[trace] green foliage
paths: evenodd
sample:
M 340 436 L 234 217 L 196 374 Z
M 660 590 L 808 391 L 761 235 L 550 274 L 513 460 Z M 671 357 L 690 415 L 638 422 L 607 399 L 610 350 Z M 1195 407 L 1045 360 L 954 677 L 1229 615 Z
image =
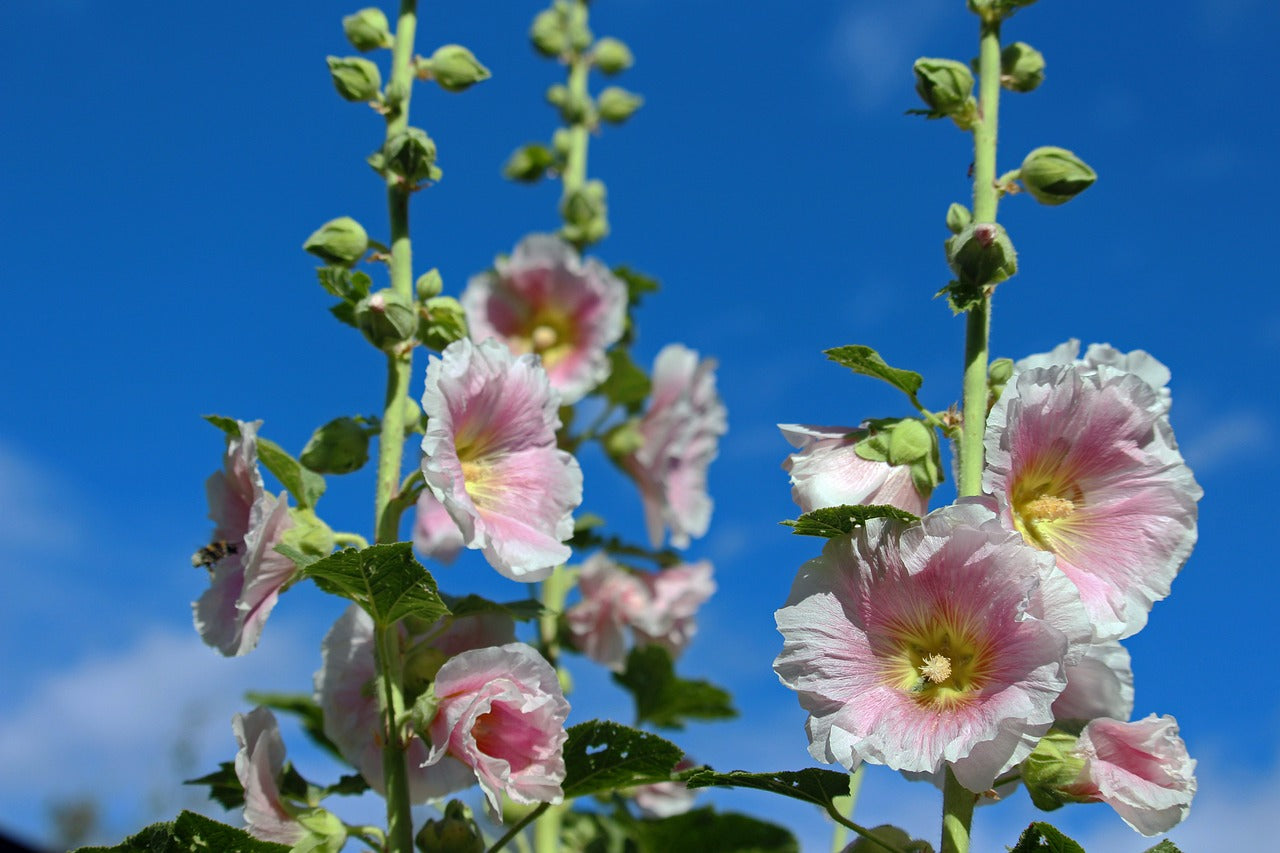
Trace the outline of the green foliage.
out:
M 647 722 L 659 727 L 675 729 L 683 728 L 685 721 L 693 719 L 704 720 L 726 719 L 738 716 L 728 692 L 704 680 L 687 680 L 676 676 L 670 652 L 661 646 L 651 645 L 631 649 L 624 672 L 613 675 L 613 680 L 633 693 L 637 723 Z
M 313 507 L 326 489 L 324 478 L 305 468 L 277 444 L 259 435 L 257 442 L 259 460 L 291 494 L 299 507 L 304 508 Z M 237 422 L 233 419 L 217 415 L 205 415 L 204 419 L 224 432 L 228 437 L 239 438 L 241 433 Z
M 799 845 L 795 837 L 782 827 L 738 813 L 717 813 L 713 807 L 705 807 L 660 820 L 638 821 L 634 827 L 639 853 L 666 853 L 678 850 L 698 851 L 698 853 L 799 853 Z
M 325 734 L 322 710 L 311 694 L 297 693 L 255 692 L 251 691 L 245 694 L 246 701 L 255 705 L 262 706 L 296 717 L 299 721 L 305 734 L 316 744 L 341 761 L 345 762 L 340 750 Z
M 918 373 L 889 366 L 874 348 L 860 345 L 847 345 L 823 351 L 828 358 L 860 374 L 882 379 L 905 393 L 914 401 L 923 381 L 923 377 Z
M 488 612 L 503 613 L 518 622 L 526 622 L 540 618 L 546 610 L 540 602 L 534 599 L 526 599 L 503 603 L 498 603 L 474 594 L 458 597 L 441 593 L 441 597 L 453 616 L 459 617 Z
M 611 403 L 631 409 L 636 408 L 646 400 L 651 390 L 651 381 L 647 373 L 634 363 L 628 351 L 623 348 L 615 348 L 609 352 L 611 370 L 609 376 L 598 389 Z
M 1169 839 L 1165 839 L 1149 849 L 1144 853 L 1181 853 L 1180 849 Z
M 196 813 L 184 811 L 172 822 L 152 824 L 114 847 L 81 847 L 77 853 L 288 853 L 289 848 L 285 845 L 255 839 L 244 830 L 225 825 Z
M 780 523 L 793 528 L 793 534 L 831 538 L 846 534 L 863 525 L 871 518 L 889 518 L 909 523 L 918 520 L 918 516 L 899 508 L 887 505 L 843 505 L 835 507 L 820 508 L 804 514 L 797 519 L 784 521 Z
M 610 721 L 593 720 L 570 727 L 563 752 L 566 768 L 566 778 L 562 786 L 566 799 L 646 784 L 669 781 L 672 769 L 684 755 L 681 748 L 660 737 Z
M 1036 822 L 1029 825 L 1020 837 L 1015 847 L 1009 853 L 1086 853 L 1080 845 L 1050 824 L 1042 822 Z
M 744 771 L 733 771 L 726 773 L 719 773 L 709 768 L 705 767 L 688 771 L 681 776 L 690 789 L 706 787 L 740 787 L 764 791 L 815 804 L 825 809 L 834 808 L 834 798 L 849 796 L 849 774 L 816 768 L 808 768 L 798 771 L 782 771 L 770 773 L 755 773 Z
M 244 794 L 242 785 L 236 773 L 233 761 L 220 762 L 218 770 L 196 779 L 184 780 L 183 785 L 207 785 L 209 789 L 209 797 L 230 811 L 244 805 Z
M 344 597 L 360 605 L 379 627 L 385 627 L 404 617 L 411 616 L 430 622 L 448 614 L 449 610 L 440 597 L 433 576 L 413 557 L 411 542 L 374 545 L 362 550 L 346 549 L 311 564 L 303 570 L 304 577 L 311 578 L 325 592 Z
M 318 428 L 312 435 L 300 455 L 299 460 L 306 468 L 321 474 L 344 474 L 356 471 L 368 462 L 369 430 L 362 424 L 352 417 L 339 417 Z
M 660 285 L 658 281 L 626 266 L 619 266 L 612 269 L 613 273 L 627 285 L 629 306 L 633 307 L 639 305 L 643 296 L 660 291 Z

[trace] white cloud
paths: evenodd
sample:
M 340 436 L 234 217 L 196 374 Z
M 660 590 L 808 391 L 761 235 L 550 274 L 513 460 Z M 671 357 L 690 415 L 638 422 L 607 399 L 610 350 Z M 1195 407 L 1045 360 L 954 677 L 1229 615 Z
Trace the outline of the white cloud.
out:
M 30 459 L 4 441 L 0 439 L 0 538 L 13 548 L 38 546 L 44 549 L 67 549 L 82 541 L 82 530 L 65 510 L 67 499 L 73 488 L 65 479 Z
M 1182 445 L 1181 449 L 1187 462 L 1195 473 L 1201 477 L 1228 466 L 1235 461 L 1244 461 L 1254 458 L 1256 451 L 1270 447 L 1271 431 L 1266 418 L 1257 412 L 1244 411 L 1227 414 L 1213 421 L 1207 429 L 1194 435 Z
M 941 0 L 899 0 L 899 2 L 870 4 L 850 3 L 836 23 L 828 51 L 831 63 L 848 81 L 853 105 L 862 112 L 877 110 L 896 92 L 910 93 L 910 63 L 921 54 L 929 37 L 946 13 L 953 11 L 952 5 Z

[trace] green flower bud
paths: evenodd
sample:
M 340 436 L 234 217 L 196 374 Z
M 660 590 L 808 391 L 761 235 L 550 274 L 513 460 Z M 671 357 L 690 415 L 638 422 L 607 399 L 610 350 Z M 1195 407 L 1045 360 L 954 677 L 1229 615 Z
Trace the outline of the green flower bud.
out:
M 418 325 L 417 313 L 411 299 L 390 288 L 385 288 L 366 297 L 358 302 L 355 309 L 356 324 L 368 341 L 380 350 L 387 351 L 412 337 Z
M 460 303 L 454 297 L 438 296 L 429 299 L 423 304 L 418 325 L 418 339 L 425 345 L 440 352 L 451 343 L 467 336 L 467 326 L 465 312 Z
M 889 429 L 887 462 L 892 465 L 901 465 L 916 462 L 931 453 L 935 445 L 933 432 L 918 419 L 903 419 Z
M 552 149 L 555 155 L 563 160 L 567 158 L 572 146 L 572 132 L 566 128 L 559 128 L 553 133 L 552 142 Z
M 1005 358 L 999 358 L 992 361 L 989 366 L 988 379 L 989 398 L 991 405 L 1000 397 L 1006 384 L 1012 376 L 1014 367 L 1013 359 Z
M 935 58 L 919 58 L 912 67 L 916 78 L 916 90 L 929 109 L 929 118 L 952 116 L 959 122 L 969 110 L 974 80 L 970 69 L 963 63 L 954 60 Z
M 972 215 L 968 208 L 961 204 L 957 203 L 952 203 L 949 207 L 946 216 L 946 227 L 954 234 L 958 234 L 972 222 Z
M 607 209 L 604 184 L 597 180 L 591 180 L 561 200 L 561 214 L 565 224 L 562 232 L 565 238 L 571 242 L 582 244 L 596 242 L 608 234 Z
M 1005 229 L 996 223 L 976 223 L 968 226 L 955 236 L 946 241 L 948 263 L 962 286 L 969 288 L 982 287 L 1004 281 L 1017 272 L 1016 253 Z
M 422 419 L 422 411 L 419 405 L 410 395 L 403 399 L 403 409 L 404 427 L 406 436 L 416 432 L 421 432 L 423 428 Z
M 363 257 L 368 247 L 368 236 L 364 228 L 354 219 L 345 216 L 331 220 L 312 233 L 303 244 L 304 250 L 317 256 L 329 264 L 350 267 Z
M 415 284 L 415 293 L 419 300 L 427 300 L 440 294 L 442 290 L 442 278 L 437 268 L 433 268 L 419 276 Z
M 301 839 L 293 849 L 310 851 L 310 853 L 340 853 L 347 840 L 347 830 L 345 825 L 337 816 L 325 809 L 317 807 L 300 812 L 296 817 L 297 822 L 307 831 L 307 837 Z
M 448 659 L 449 655 L 433 647 L 424 645 L 419 647 L 408 656 L 404 663 L 404 690 L 411 703 L 425 692 L 437 675 L 439 670 Z M 430 722 L 429 716 L 426 722 Z
M 1043 82 L 1045 63 L 1043 55 L 1037 50 L 1025 42 L 1016 42 L 1004 47 L 1001 56 L 1001 84 L 1004 88 L 1017 92 L 1031 92 Z
M 416 835 L 415 844 L 422 853 L 482 853 L 487 848 L 483 837 L 468 807 L 461 800 L 449 800 L 441 819 L 428 821 Z
M 592 54 L 595 65 L 603 73 L 609 75 L 617 74 L 630 68 L 634 63 L 634 57 L 627 45 L 618 39 L 607 37 L 598 41 L 594 47 Z
M 1055 729 L 1042 738 L 1032 752 L 1021 764 L 1021 775 L 1033 803 L 1042 810 L 1049 811 L 1056 809 L 1069 802 L 1089 802 L 1089 798 L 1067 794 L 1061 789 L 1075 782 L 1084 766 L 1084 759 L 1073 753 L 1078 737 Z
M 548 57 L 557 57 L 564 53 L 568 44 L 562 19 L 556 10 L 548 9 L 539 13 L 535 18 L 530 31 L 530 38 L 536 50 Z
M 350 417 L 340 417 L 318 428 L 312 435 L 298 460 L 309 469 L 321 474 L 344 474 L 359 470 L 368 460 L 368 434 L 364 426 Z
M 381 79 L 378 67 L 372 62 L 361 57 L 342 57 L 328 56 L 327 61 L 335 89 L 345 100 L 356 102 L 376 101 L 380 97 Z
M 423 69 L 446 91 L 455 92 L 463 91 L 476 83 L 491 78 L 491 72 L 477 60 L 470 50 L 459 45 L 443 45 L 435 51 L 430 59 L 420 64 L 420 74 Z
M 608 87 L 599 94 L 597 104 L 599 115 L 604 121 L 616 124 L 624 123 L 643 103 L 643 98 L 619 87 Z
M 518 149 L 512 154 L 503 168 L 504 177 L 516 181 L 532 183 L 541 179 L 554 161 L 551 151 L 541 144 L 530 144 Z
M 620 460 L 636 452 L 644 445 L 645 439 L 639 428 L 639 421 L 636 417 L 615 426 L 607 431 L 603 439 L 603 446 L 609 457 L 615 460 Z
M 342 22 L 345 35 L 350 43 L 359 51 L 366 52 L 381 48 L 391 48 L 395 41 L 389 29 L 389 22 L 383 11 L 377 8 L 366 8 L 343 18 Z
M 565 124 L 570 125 L 589 122 L 593 108 L 591 100 L 588 95 L 571 92 L 568 88 L 562 85 L 554 85 L 548 88 L 546 96 L 548 102 L 557 107 Z
M 435 166 L 436 146 L 433 140 L 420 128 L 410 127 L 391 136 L 384 144 L 382 163 L 384 170 L 398 176 L 412 185 L 438 180 L 442 172 Z
M 288 511 L 294 525 L 283 534 L 281 542 L 305 554 L 321 558 L 330 555 L 335 547 L 334 535 L 329 526 L 318 517 L 313 510 L 291 507 Z
M 1053 146 L 1045 146 L 1032 150 L 1024 160 L 1020 170 L 1020 180 L 1030 194 L 1039 202 L 1046 205 L 1057 205 L 1065 203 L 1091 186 L 1096 180 L 1097 174 L 1071 151 Z

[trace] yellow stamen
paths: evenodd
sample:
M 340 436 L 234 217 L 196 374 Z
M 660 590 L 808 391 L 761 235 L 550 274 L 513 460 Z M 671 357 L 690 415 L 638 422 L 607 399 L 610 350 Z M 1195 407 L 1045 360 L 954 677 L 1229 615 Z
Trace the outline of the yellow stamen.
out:
M 919 668 L 921 675 L 930 682 L 934 684 L 941 684 L 949 679 L 952 673 L 952 667 L 950 659 L 940 654 L 935 654 L 925 658 L 923 664 Z
M 1032 522 L 1061 520 L 1070 516 L 1074 511 L 1076 507 L 1072 500 L 1054 495 L 1043 495 L 1025 503 L 1020 513 L 1028 520 Z
M 535 352 L 541 353 L 555 346 L 559 341 L 559 335 L 556 329 L 551 326 L 543 324 L 534 328 L 530 336 L 533 347 Z

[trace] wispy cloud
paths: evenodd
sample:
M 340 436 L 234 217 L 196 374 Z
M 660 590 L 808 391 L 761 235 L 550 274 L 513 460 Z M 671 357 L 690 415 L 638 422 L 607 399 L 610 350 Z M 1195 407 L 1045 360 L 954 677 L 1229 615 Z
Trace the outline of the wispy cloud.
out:
M 910 63 L 923 51 L 929 37 L 952 5 L 941 0 L 900 0 L 894 3 L 848 3 L 833 29 L 828 55 L 833 68 L 848 81 L 852 105 L 861 112 L 878 110 L 895 92 L 910 93 Z
M 1229 466 L 1234 461 L 1246 461 L 1253 450 L 1270 446 L 1271 429 L 1266 418 L 1258 412 L 1245 411 L 1226 414 L 1216 420 L 1205 430 L 1193 435 L 1182 446 L 1183 455 L 1194 472 L 1201 477 Z
M 81 541 L 81 530 L 64 509 L 73 493 L 71 484 L 45 465 L 32 459 L 4 440 L 0 440 L 0 538 L 12 547 L 33 547 L 65 549 Z

